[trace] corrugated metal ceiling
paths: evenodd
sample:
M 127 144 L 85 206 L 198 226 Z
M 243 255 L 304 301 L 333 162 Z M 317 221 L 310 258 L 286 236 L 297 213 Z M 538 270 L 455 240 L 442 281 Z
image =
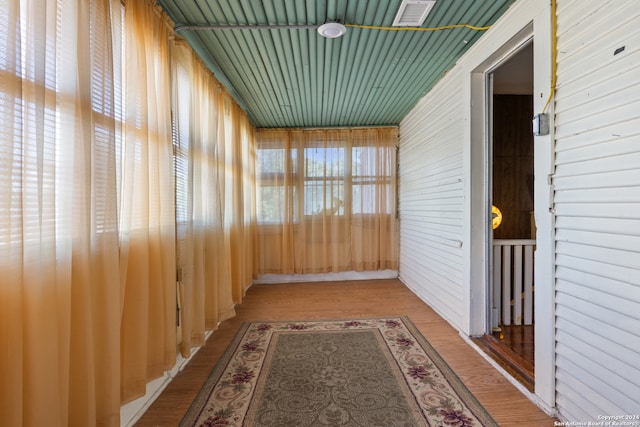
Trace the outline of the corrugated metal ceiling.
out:
M 386 27 L 391 26 L 402 0 L 157 0 L 178 27 L 186 25 L 318 25 L 336 20 L 348 26 L 347 31 L 341 38 L 327 39 L 320 36 L 315 29 L 288 29 L 178 30 L 179 34 L 184 37 L 247 113 L 255 127 L 309 127 L 397 125 L 414 105 L 483 33 L 466 27 L 434 31 L 394 31 L 353 27 L 348 25 Z M 428 16 L 422 27 L 437 27 L 454 24 L 491 25 L 515 0 L 438 0 Z

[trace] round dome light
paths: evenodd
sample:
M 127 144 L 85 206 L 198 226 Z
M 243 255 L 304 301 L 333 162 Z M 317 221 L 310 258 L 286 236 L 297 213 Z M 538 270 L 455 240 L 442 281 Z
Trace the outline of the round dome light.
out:
M 345 26 L 339 23 L 335 22 L 329 22 L 331 23 L 326 23 L 318 27 L 318 33 L 322 36 L 328 38 L 336 38 L 340 37 L 345 34 L 346 30 Z

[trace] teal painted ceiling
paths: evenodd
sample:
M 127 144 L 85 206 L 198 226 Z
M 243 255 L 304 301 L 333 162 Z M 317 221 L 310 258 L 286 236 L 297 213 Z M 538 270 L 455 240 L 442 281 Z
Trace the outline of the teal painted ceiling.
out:
M 429 31 L 394 31 L 351 26 L 391 27 L 402 0 L 156 0 L 173 20 L 178 34 L 184 38 L 247 113 L 254 126 L 261 128 L 359 126 L 397 125 L 417 102 L 455 63 L 458 59 L 483 33 L 466 27 Z M 502 15 L 514 0 L 437 0 L 421 28 L 430 28 L 458 24 L 467 24 L 480 27 L 491 25 Z M 347 26 L 346 35 L 331 40 L 320 36 L 314 27 L 327 22 L 339 22 Z M 191 26 L 257 26 L 243 29 L 196 29 Z M 298 26 L 293 28 L 272 28 L 275 26 Z

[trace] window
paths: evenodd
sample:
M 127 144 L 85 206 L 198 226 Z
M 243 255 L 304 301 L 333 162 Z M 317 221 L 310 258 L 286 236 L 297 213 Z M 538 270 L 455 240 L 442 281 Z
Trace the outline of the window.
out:
M 294 273 L 321 273 L 354 270 L 358 271 L 397 268 L 397 252 L 398 222 L 395 214 L 397 127 L 337 129 L 258 129 L 256 133 L 257 164 L 258 217 L 259 273 L 289 274 Z
M 384 214 L 391 215 L 395 213 L 395 144 L 398 132 L 393 132 L 381 143 L 379 133 L 375 130 L 316 131 L 287 131 L 271 130 L 259 131 L 257 140 L 258 182 L 258 222 L 262 224 L 275 224 L 287 222 L 287 218 L 293 218 L 297 223 L 299 217 Z M 352 139 L 351 135 L 356 132 L 358 136 Z
M 297 180 L 299 163 L 296 149 L 288 150 L 281 148 L 273 148 L 269 147 L 257 149 L 257 175 L 260 183 L 257 190 L 257 215 L 259 223 L 269 224 L 282 223 L 287 214 L 293 215 L 294 222 L 297 222 L 298 216 L 296 209 L 282 209 L 283 206 L 297 206 L 297 189 L 294 184 Z
M 392 214 L 395 202 L 392 179 L 393 167 L 391 155 L 387 158 L 380 153 L 380 149 L 376 147 L 359 146 L 353 148 L 352 159 L 352 214 L 374 214 L 379 213 Z
M 92 196 L 92 231 L 98 234 L 117 231 L 117 224 L 112 215 L 115 211 L 116 147 L 120 136 L 116 131 L 122 115 L 118 104 L 120 83 L 118 57 L 112 64 L 112 35 L 103 29 L 112 27 L 103 6 L 91 4 L 89 11 L 93 32 L 86 26 L 67 33 L 61 30 L 68 22 L 72 22 L 77 13 L 58 5 L 57 26 L 43 25 L 50 16 L 30 13 L 13 10 L 1 9 L 1 21 L 6 23 L 9 14 L 19 14 L 16 26 L 1 25 L 0 34 L 0 114 L 3 118 L 0 134 L 3 142 L 0 151 L 3 160 L 0 180 L 10 192 L 9 221 L 0 225 L 0 236 L 11 235 L 9 240 L 12 244 L 77 235 L 85 231 L 68 220 L 77 200 L 73 199 L 74 185 L 90 188 Z M 60 48 L 83 35 L 88 35 L 85 61 L 78 65 L 77 50 Z M 86 173 L 86 180 L 78 180 L 74 174 Z M 81 156 L 77 146 L 86 149 Z M 22 222 L 22 230 L 15 226 Z
M 346 149 L 342 147 L 312 147 L 304 149 L 304 215 L 308 216 L 316 214 L 333 215 L 344 215 L 345 185 L 346 180 L 345 175 Z

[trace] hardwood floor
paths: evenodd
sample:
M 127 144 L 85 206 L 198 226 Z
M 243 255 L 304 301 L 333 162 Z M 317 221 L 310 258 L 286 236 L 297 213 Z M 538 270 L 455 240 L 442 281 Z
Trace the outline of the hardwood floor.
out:
M 555 421 L 532 403 L 459 336 L 458 332 L 426 305 L 397 279 L 388 280 L 275 284 L 261 284 L 250 287 L 242 304 L 236 307 L 237 316 L 221 324 L 218 330 L 213 333 L 208 342 L 196 355 L 189 364 L 167 387 L 136 425 L 141 427 L 148 426 L 176 426 L 179 422 L 220 356 L 244 320 L 291 320 L 359 318 L 407 315 L 427 339 L 452 368 L 500 426 L 536 427 L 553 426 Z
M 502 326 L 503 334 L 504 334 L 503 343 L 505 345 L 525 360 L 532 368 L 534 365 L 534 325 L 514 325 L 510 326 Z

